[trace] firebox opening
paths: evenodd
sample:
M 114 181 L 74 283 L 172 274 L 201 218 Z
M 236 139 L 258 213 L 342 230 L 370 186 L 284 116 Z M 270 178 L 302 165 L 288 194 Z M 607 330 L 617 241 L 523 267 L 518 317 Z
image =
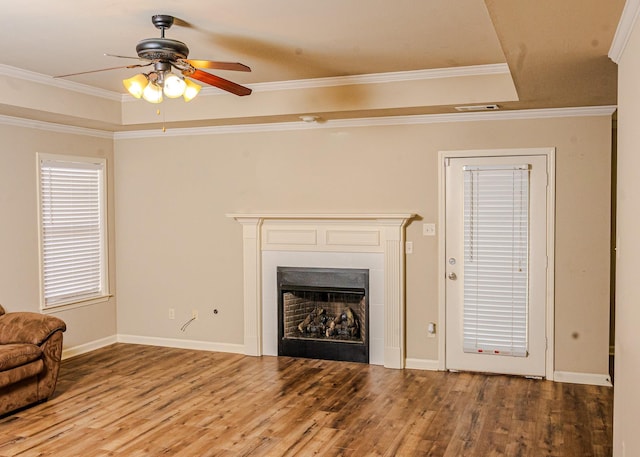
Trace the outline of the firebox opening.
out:
M 294 339 L 338 340 L 344 342 L 363 343 L 365 334 L 362 324 L 365 308 L 365 299 L 364 290 L 344 292 L 332 290 L 283 290 L 284 310 L 285 319 L 284 326 L 284 337 Z
M 368 336 L 368 270 L 278 267 L 278 278 L 279 336 L 278 355 L 361 362 L 368 363 L 369 359 Z

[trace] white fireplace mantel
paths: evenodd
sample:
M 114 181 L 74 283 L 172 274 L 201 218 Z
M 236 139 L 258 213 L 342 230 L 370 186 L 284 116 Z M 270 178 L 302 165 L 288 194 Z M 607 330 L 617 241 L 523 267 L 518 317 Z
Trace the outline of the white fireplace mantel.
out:
M 262 340 L 262 312 L 263 308 L 262 285 L 263 270 L 262 251 L 284 251 L 338 253 L 342 255 L 350 253 L 380 253 L 384 258 L 384 366 L 391 368 L 404 368 L 405 356 L 405 314 L 404 227 L 416 215 L 411 213 L 358 214 L 275 214 L 263 213 L 241 214 L 233 213 L 225 216 L 236 219 L 243 227 L 244 314 L 244 336 L 245 354 L 259 356 L 263 355 Z

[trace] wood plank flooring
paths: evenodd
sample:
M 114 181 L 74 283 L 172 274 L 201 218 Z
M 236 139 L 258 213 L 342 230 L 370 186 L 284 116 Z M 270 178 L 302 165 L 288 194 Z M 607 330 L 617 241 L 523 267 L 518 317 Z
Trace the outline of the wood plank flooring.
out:
M 543 457 L 606 457 L 611 455 L 613 389 L 602 387 L 566 384 L 504 376 L 389 369 L 362 364 L 276 357 L 248 357 L 240 355 L 125 344 L 116 344 L 63 362 L 56 395 L 45 403 L 0 418 L 0 456 L 128 457 L 147 456 L 326 456 Z

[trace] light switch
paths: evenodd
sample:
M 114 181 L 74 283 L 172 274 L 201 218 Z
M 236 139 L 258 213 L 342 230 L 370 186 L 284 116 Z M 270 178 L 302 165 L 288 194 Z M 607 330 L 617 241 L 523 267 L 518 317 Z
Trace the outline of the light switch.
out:
M 412 254 L 413 252 L 413 242 L 411 241 L 406 241 L 405 244 L 405 253 L 408 254 Z

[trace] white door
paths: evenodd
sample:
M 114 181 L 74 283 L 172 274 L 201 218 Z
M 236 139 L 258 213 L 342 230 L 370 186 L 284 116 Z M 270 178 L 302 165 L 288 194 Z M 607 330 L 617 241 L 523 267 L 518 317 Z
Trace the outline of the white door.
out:
M 445 363 L 447 369 L 535 376 L 545 376 L 546 357 L 547 237 L 547 156 L 505 156 L 497 157 L 450 158 L 445 160 L 445 305 L 446 329 Z

